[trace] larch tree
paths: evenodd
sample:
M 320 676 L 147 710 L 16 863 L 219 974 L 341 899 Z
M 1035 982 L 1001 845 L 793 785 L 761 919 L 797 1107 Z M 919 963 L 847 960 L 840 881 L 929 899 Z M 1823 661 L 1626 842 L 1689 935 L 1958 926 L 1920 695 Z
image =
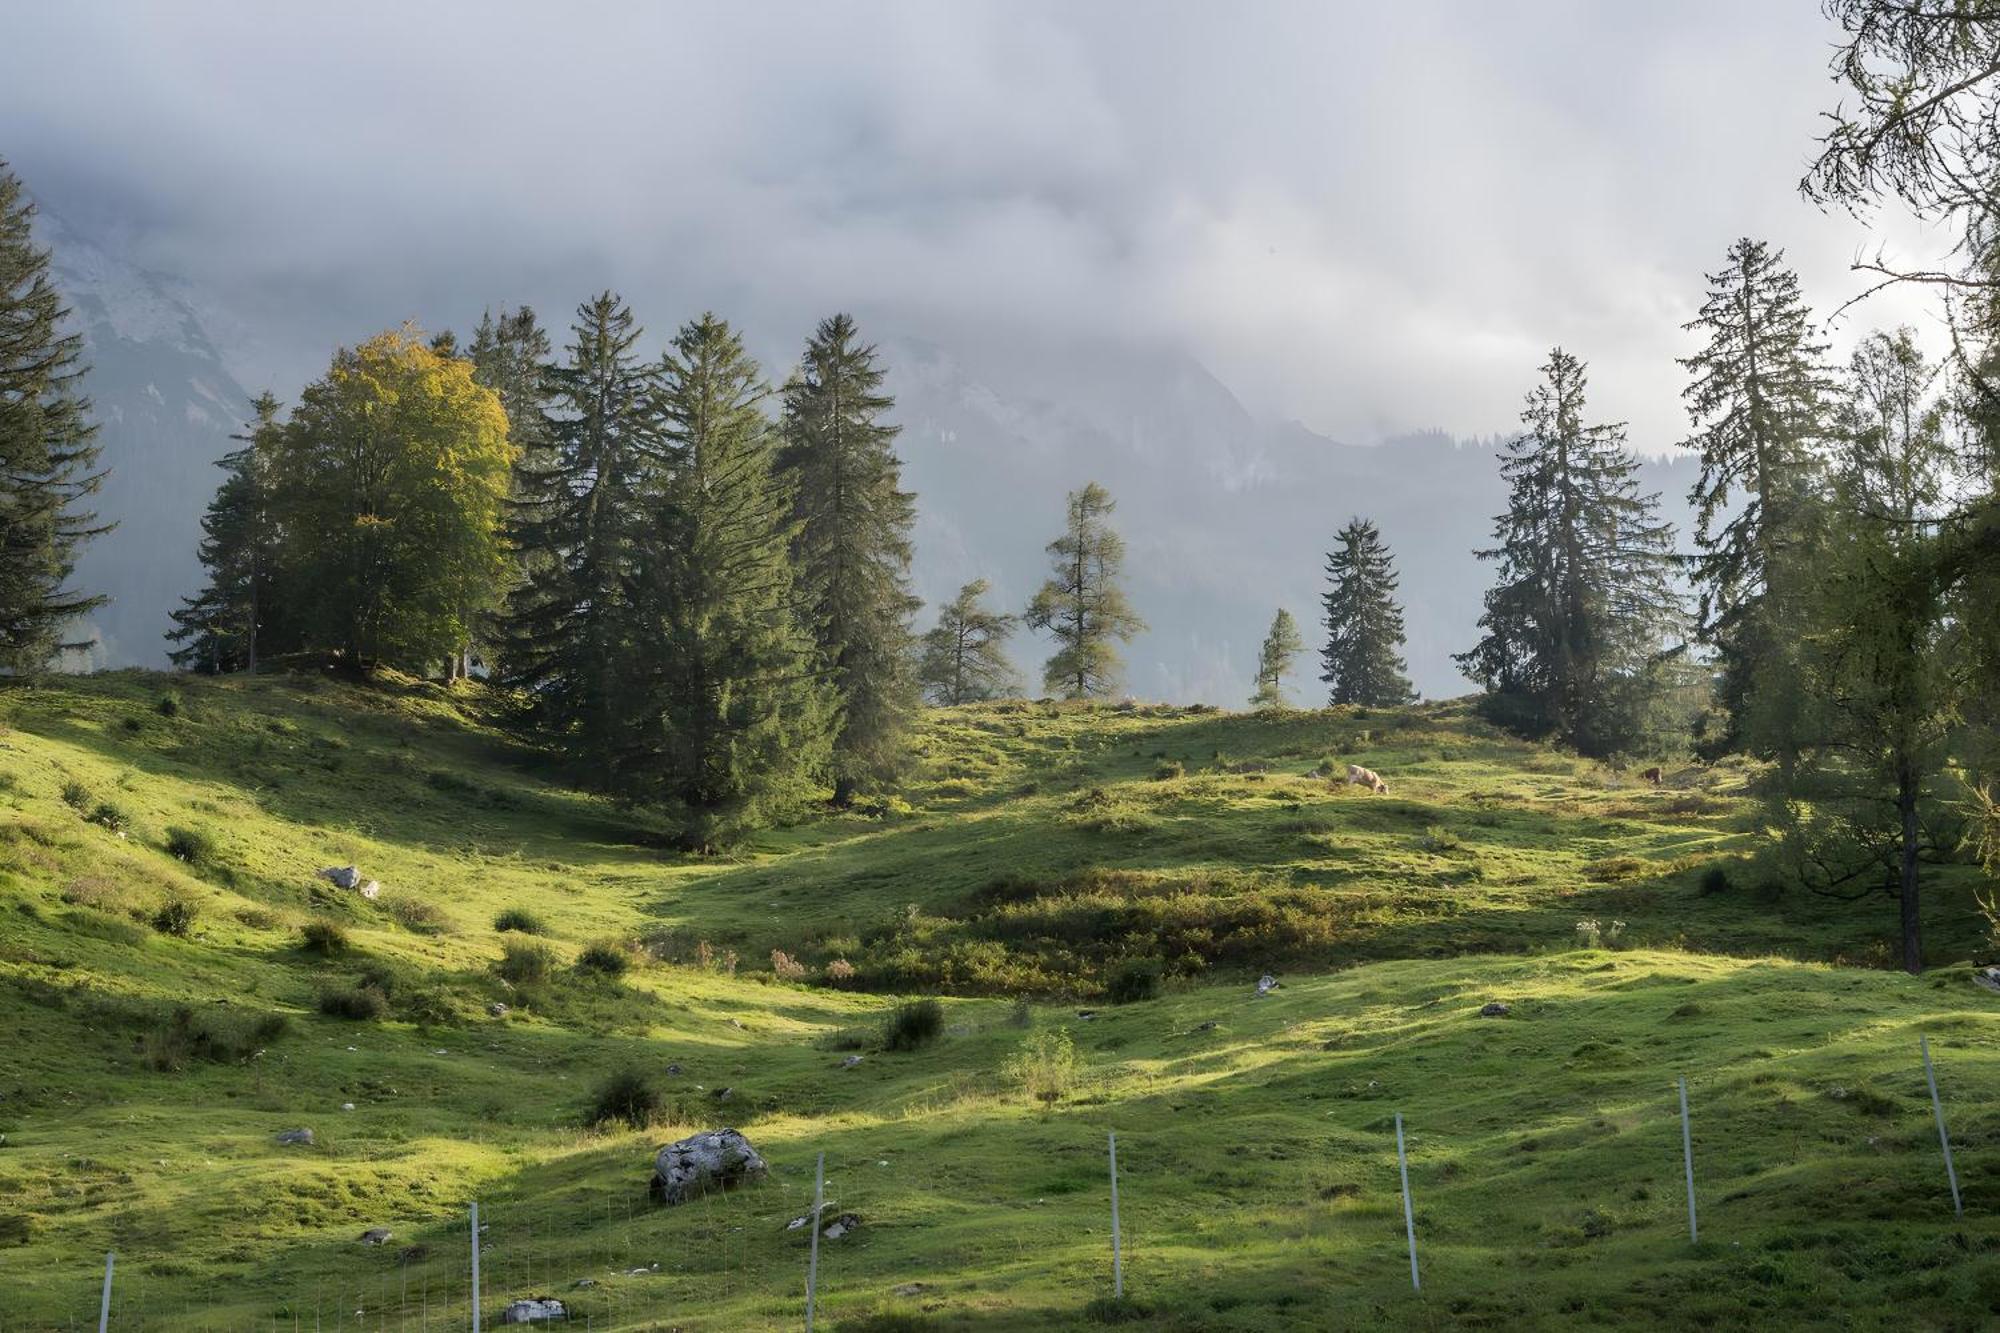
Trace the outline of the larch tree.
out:
M 196 551 L 207 576 L 204 586 L 170 614 L 175 626 L 166 637 L 180 646 L 168 654 L 179 668 L 213 674 L 257 670 L 264 616 L 274 611 L 273 584 L 277 562 L 276 539 L 269 498 L 269 460 L 280 431 L 278 399 L 266 391 L 253 402 L 254 417 L 247 432 L 231 436 L 242 445 L 217 461 L 225 474 L 201 522 L 203 534 Z
M 646 513 L 627 593 L 637 616 L 620 674 L 623 741 L 617 771 L 621 790 L 657 805 L 679 822 L 686 846 L 713 850 L 755 826 L 798 812 L 818 791 L 828 770 L 835 705 L 811 634 L 798 617 L 789 499 L 774 473 L 774 430 L 761 409 L 770 393 L 734 331 L 714 315 L 704 315 L 679 331 L 661 373 L 661 436 L 666 465 L 646 501 Z
M 468 640 L 470 609 L 489 604 L 507 563 L 500 527 L 512 460 L 505 415 L 497 395 L 475 383 L 470 362 L 434 352 L 413 329 L 384 333 L 336 354 L 326 375 L 305 388 L 295 411 L 275 439 L 270 465 L 272 511 L 281 530 L 281 580 L 305 647 L 338 653 L 351 670 L 386 664 L 417 670 L 445 660 Z
M 1691 378 L 1683 394 L 1694 429 L 1684 442 L 1700 459 L 1701 471 L 1688 499 L 1697 511 L 1693 579 L 1700 593 L 1698 631 L 1718 654 L 1718 698 L 1727 720 L 1725 734 L 1704 740 L 1711 752 L 1746 744 L 1767 754 L 1789 730 L 1789 693 L 1783 684 L 1795 628 L 1787 626 L 1794 590 L 1784 572 L 1807 565 L 1805 549 L 1817 510 L 1815 452 L 1827 431 L 1830 385 L 1821 344 L 1793 272 L 1784 267 L 1782 253 L 1747 237 L 1732 245 L 1724 268 L 1708 276 L 1709 293 L 1695 320 L 1684 327 L 1705 337 L 1703 349 L 1680 362 Z
M 1405 636 L 1402 608 L 1396 597 L 1399 582 L 1392 555 L 1373 522 L 1355 516 L 1337 535 L 1335 547 L 1326 558 L 1327 589 L 1322 598 L 1327 638 L 1322 653 L 1322 681 L 1329 686 L 1328 703 L 1391 706 L 1410 702 L 1413 696 L 1403 656 Z
M 635 628 L 628 594 L 647 505 L 664 481 L 664 445 L 659 435 L 659 369 L 634 351 L 642 330 L 618 295 L 607 291 L 578 307 L 565 360 L 545 369 L 541 403 L 525 425 L 531 446 L 516 457 L 506 527 L 516 575 L 499 636 L 502 679 L 527 697 L 532 718 L 558 750 L 599 774 L 621 740 L 620 673 L 630 653 Z M 528 418 L 524 368 L 510 367 L 524 401 L 520 416 Z
M 1019 623 L 1016 617 L 987 608 L 983 600 L 990 587 L 985 579 L 976 579 L 962 586 L 957 595 L 940 609 L 937 624 L 923 636 L 918 672 L 919 684 L 935 703 L 950 706 L 1002 697 L 1016 688 L 1017 676 L 1005 653 L 1005 643 Z
M 1304 645 L 1296 623 L 1288 611 L 1280 607 L 1260 648 L 1254 691 L 1250 701 L 1254 708 L 1269 711 L 1282 710 L 1291 706 L 1283 685 Z
M 1047 547 L 1053 573 L 1033 597 L 1024 619 L 1033 628 L 1050 632 L 1058 648 L 1044 665 L 1044 687 L 1072 699 L 1099 697 L 1115 692 L 1121 681 L 1123 665 L 1117 646 L 1145 630 L 1145 623 L 1131 608 L 1120 583 L 1125 549 L 1123 540 L 1108 522 L 1116 503 L 1103 487 L 1093 481 L 1068 495 L 1065 532 Z
M 857 792 L 893 783 L 906 761 L 905 734 L 918 694 L 911 668 L 911 618 L 921 602 L 910 591 L 911 531 L 915 519 L 914 496 L 903 490 L 895 442 L 899 428 L 887 422 L 895 400 L 882 389 L 885 374 L 873 346 L 860 342 L 851 316 L 838 314 L 821 321 L 805 350 L 802 363 L 783 391 L 782 445 L 775 460 L 780 479 L 791 495 L 799 600 L 833 684 L 840 711 L 833 751 L 834 801 L 846 805 Z
M 1678 625 L 1681 607 L 1669 577 L 1672 528 L 1656 518 L 1657 497 L 1640 495 L 1623 425 L 1587 423 L 1585 365 L 1558 347 L 1542 368 L 1544 379 L 1527 397 L 1522 433 L 1506 446 L 1501 470 L 1510 487 L 1508 511 L 1495 519 L 1496 546 L 1476 554 L 1499 564 L 1496 585 L 1486 593 L 1480 643 L 1454 660 L 1489 692 L 1488 710 L 1526 735 L 1552 735 L 1584 753 L 1602 755 L 1628 748 L 1641 731 L 1654 681 L 1648 668 Z
M 34 209 L 19 180 L 0 159 L 0 674 L 29 674 L 47 667 L 62 646 L 65 625 L 104 602 L 69 587 L 79 545 L 102 530 L 83 506 L 102 484 L 94 429 L 80 384 L 86 372 L 81 335 L 64 331 L 67 313 L 50 276 L 50 255 L 34 243 L 30 230 Z

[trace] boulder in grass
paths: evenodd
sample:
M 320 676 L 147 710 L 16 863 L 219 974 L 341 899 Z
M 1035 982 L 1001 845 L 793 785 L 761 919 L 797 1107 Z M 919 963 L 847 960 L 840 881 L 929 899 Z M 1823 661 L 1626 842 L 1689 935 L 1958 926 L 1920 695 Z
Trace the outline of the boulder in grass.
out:
M 650 1191 L 653 1198 L 672 1207 L 711 1192 L 729 1189 L 766 1174 L 767 1164 L 742 1134 L 733 1128 L 723 1128 L 690 1136 L 658 1150 Z
M 510 1303 L 503 1312 L 499 1322 L 504 1325 L 562 1321 L 567 1322 L 569 1318 L 568 1312 L 562 1301 L 551 1297 L 541 1297 L 517 1300 Z
M 374 1227 L 368 1229 L 361 1234 L 360 1239 L 361 1243 L 372 1246 L 379 1246 L 384 1244 L 392 1237 L 392 1233 L 388 1228 L 380 1227 Z
M 281 1145 L 313 1146 L 315 1141 L 314 1134 L 310 1128 L 297 1128 L 279 1132 L 276 1136 L 276 1142 Z
M 1479 1011 L 1479 1016 L 1491 1018 L 1509 1016 L 1512 1007 L 1503 1002 L 1495 1001 L 1485 1004 Z
M 362 883 L 361 873 L 356 866 L 350 865 L 342 867 L 330 867 L 319 870 L 318 875 L 338 888 L 345 889 L 354 889 Z

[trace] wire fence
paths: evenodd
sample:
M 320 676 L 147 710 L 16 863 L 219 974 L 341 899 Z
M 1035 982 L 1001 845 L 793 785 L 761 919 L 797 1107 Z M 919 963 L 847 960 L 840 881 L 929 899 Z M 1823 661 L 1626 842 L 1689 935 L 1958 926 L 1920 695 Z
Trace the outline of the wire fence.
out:
M 778 1289 L 753 1252 L 754 1204 L 741 1189 L 709 1188 L 676 1209 L 658 1209 L 631 1199 L 598 1198 L 599 1213 L 583 1226 L 574 1206 L 516 1204 L 497 1211 L 470 1200 L 456 1225 L 431 1229 L 431 1240 L 397 1248 L 394 1264 L 341 1280 L 301 1276 L 267 1314 L 245 1314 L 218 1297 L 212 1278 L 198 1294 L 179 1288 L 170 1300 L 148 1289 L 144 1268 L 121 1267 L 116 1251 L 105 1255 L 95 1308 L 55 1324 L 19 1321 L 0 1296 L 0 1330 L 52 1330 L 239 1329 L 291 1333 L 424 1333 L 518 1325 L 610 1331 L 677 1327 L 670 1315 L 686 1318 L 691 1300 L 725 1309 L 750 1296 L 772 1312 L 765 1324 L 798 1322 L 810 1333 L 824 1305 L 822 1287 L 839 1281 L 838 1265 L 822 1269 L 822 1240 L 841 1219 L 829 1219 L 827 1153 L 819 1151 L 811 1201 L 791 1227 L 807 1231 L 796 1276 Z M 1103 1145 L 1108 1238 L 1095 1294 L 1126 1299 L 1127 1244 L 1120 1209 L 1118 1135 L 1110 1130 Z M 1689 1245 L 1700 1243 L 1696 1114 L 1684 1076 L 1675 1082 Z M 1964 1204 L 1945 1110 L 1927 1036 L 1921 1036 L 1919 1053 L 1934 1120 L 1942 1175 L 1954 1216 L 1963 1217 Z M 1396 1175 L 1412 1294 L 1423 1292 L 1416 1200 L 1412 1191 L 1403 1114 L 1394 1112 Z M 576 1278 L 579 1266 L 603 1275 Z

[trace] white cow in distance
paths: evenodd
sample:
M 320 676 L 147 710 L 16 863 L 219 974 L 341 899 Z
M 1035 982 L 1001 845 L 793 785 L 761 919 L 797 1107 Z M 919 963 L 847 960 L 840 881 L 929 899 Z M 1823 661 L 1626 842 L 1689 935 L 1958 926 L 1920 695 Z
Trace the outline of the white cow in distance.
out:
M 1377 773 L 1372 770 L 1353 764 L 1348 764 L 1344 786 L 1361 785 L 1367 787 L 1375 794 L 1388 794 L 1388 786 Z

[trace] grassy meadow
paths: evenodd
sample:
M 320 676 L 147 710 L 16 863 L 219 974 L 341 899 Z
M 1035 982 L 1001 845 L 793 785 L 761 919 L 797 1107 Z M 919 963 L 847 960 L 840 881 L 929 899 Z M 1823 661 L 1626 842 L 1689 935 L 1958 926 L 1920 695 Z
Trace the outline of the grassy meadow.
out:
M 821 1327 L 837 1329 L 1548 1327 L 1975 1329 L 2000 1321 L 2000 1001 L 1967 981 L 1988 946 L 1971 866 L 1938 871 L 1925 909 L 1931 973 L 1890 971 L 1891 901 L 1834 902 L 1785 888 L 1763 869 L 1742 767 L 1670 765 L 1662 786 L 1504 737 L 1456 705 L 1252 716 L 1197 709 L 999 703 L 926 715 L 915 779 L 899 799 L 770 833 L 727 858 L 684 857 L 647 816 L 572 790 L 506 734 L 477 688 L 284 676 L 213 682 L 124 672 L 0 695 L 0 1327 L 55 1330 L 94 1319 L 105 1250 L 118 1251 L 114 1328 L 464 1328 L 469 1294 L 467 1203 L 481 1204 L 485 1313 L 525 1295 L 558 1295 L 592 1328 L 720 1330 L 802 1326 L 805 1210 L 824 1151 L 830 1201 L 862 1225 L 821 1250 Z M 719 1124 L 741 1128 L 772 1164 L 762 1184 L 674 1209 L 651 1206 L 645 1186 L 658 1145 Z M 588 1124 L 598 1087 L 625 1070 L 644 1072 L 661 1099 L 645 1129 Z M 942 997 L 943 1033 L 915 1050 L 882 1050 L 883 1020 L 914 994 Z M 1966 1205 L 1954 1218 L 1917 1050 L 1930 1036 Z M 1689 1083 L 1702 1240 L 1688 1242 L 1675 1079 Z M 1405 1119 L 1424 1290 L 1411 1292 L 1393 1136 Z M 1126 1302 L 1112 1302 L 1106 1133 L 1118 1132 Z M 350 862 L 383 886 L 372 902 L 314 875 Z M 1385 797 L 1325 782 L 1352 760 L 1384 773 Z M 1068 1045 L 1075 1059 L 1037 1078 L 1022 1055 Z

